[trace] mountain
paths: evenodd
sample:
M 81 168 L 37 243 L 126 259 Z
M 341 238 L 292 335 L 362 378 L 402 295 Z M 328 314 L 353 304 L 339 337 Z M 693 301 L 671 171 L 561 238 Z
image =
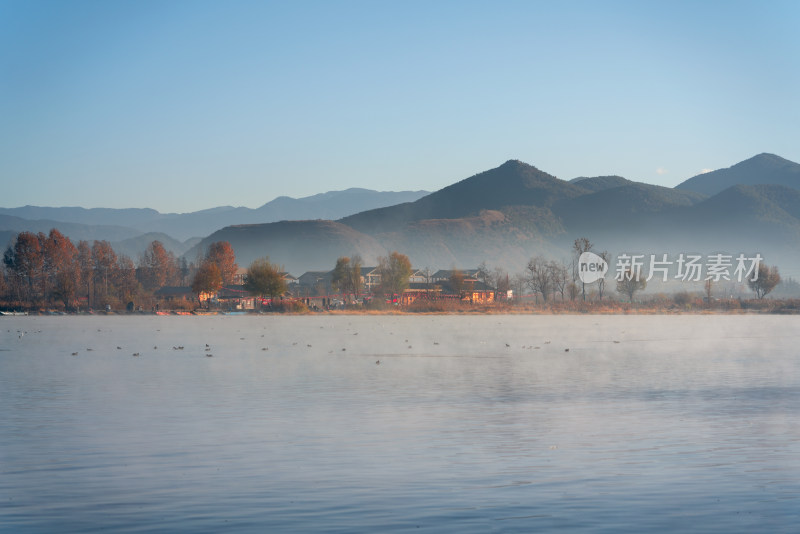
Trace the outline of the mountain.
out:
M 126 227 L 136 231 L 132 235 L 148 232 L 160 232 L 181 240 L 199 236 L 205 236 L 221 228 L 232 225 L 274 222 L 282 220 L 336 219 L 362 211 L 412 201 L 426 195 L 428 191 L 411 191 L 389 192 L 355 188 L 329 192 L 301 198 L 279 197 L 255 209 L 240 207 L 222 206 L 183 214 L 173 213 L 163 213 L 150 209 L 126 209 L 63 207 L 44 207 L 28 206 L 17 208 L 0 208 L 0 215 L 8 215 L 30 220 L 47 219 L 64 223 L 77 223 L 87 225 L 109 225 Z
M 476 216 L 483 210 L 497 210 L 510 206 L 522 205 L 526 206 L 547 207 L 562 199 L 575 197 L 585 194 L 586 190 L 555 177 L 518 160 L 509 160 L 500 166 L 465 179 L 421 198 L 417 201 L 364 212 L 341 219 L 342 223 L 367 233 L 377 233 L 391 231 L 403 225 L 416 221 L 431 219 L 453 219 Z
M 727 168 L 713 171 L 695 176 L 679 184 L 676 189 L 695 191 L 711 196 L 721 192 L 729 187 L 737 185 L 781 185 L 800 190 L 800 165 L 773 154 L 763 153 Z
M 56 221 L 58 220 L 42 219 L 30 220 L 13 216 L 0 214 L 0 246 L 4 246 L 20 232 L 24 231 L 49 233 L 50 229 L 57 228 L 65 235 L 74 241 L 85 240 L 89 241 L 96 240 L 118 241 L 133 237 L 141 232 L 121 226 L 105 225 L 93 225 Z
M 690 191 L 684 191 L 626 180 L 627 184 L 616 187 L 601 188 L 589 194 L 560 201 L 553 206 L 553 212 L 562 222 L 567 232 L 571 235 L 613 236 L 621 233 L 630 234 L 651 232 L 654 225 L 662 224 L 663 218 L 660 214 L 672 212 L 677 209 L 692 206 L 706 198 L 704 195 Z M 581 181 L 577 184 L 582 186 L 586 181 Z
M 156 232 L 151 232 L 120 241 L 110 243 L 117 255 L 124 254 L 137 261 L 139 257 L 153 241 L 160 241 L 166 250 L 171 252 L 176 256 L 181 256 L 190 248 L 195 245 L 199 240 L 190 240 L 186 242 L 180 242 L 168 235 Z
M 614 176 L 582 177 L 575 178 L 569 181 L 571 183 L 589 191 L 597 191 L 614 188 L 635 183 L 620 176 L 612 175 Z
M 210 244 L 217 241 L 228 241 L 235 251 L 237 263 L 244 268 L 255 259 L 266 256 L 273 262 L 283 266 L 287 270 L 297 275 L 309 270 L 319 269 L 328 270 L 333 268 L 337 258 L 346 255 L 360 254 L 366 262 L 373 262 L 379 256 L 386 255 L 386 250 L 376 239 L 337 222 L 324 220 L 311 221 L 284 221 L 273 223 L 229 226 L 215 232 L 190 249 L 184 256 L 190 261 L 203 254 Z

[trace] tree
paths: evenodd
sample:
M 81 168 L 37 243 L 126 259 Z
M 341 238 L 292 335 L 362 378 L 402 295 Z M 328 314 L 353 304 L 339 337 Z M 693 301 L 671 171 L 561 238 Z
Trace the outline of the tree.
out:
M 582 296 L 584 301 L 586 300 L 585 283 L 579 280 L 578 272 L 579 266 L 578 258 L 585 252 L 591 251 L 593 244 L 586 237 L 582 237 L 575 240 L 573 247 L 574 258 L 573 265 L 573 281 L 580 281 L 580 285 Z
M 351 267 L 350 266 L 350 257 L 339 257 L 332 272 L 331 283 L 333 287 L 344 293 L 348 292 L 351 277 L 350 274 Z
M 781 278 L 776 266 L 770 267 L 764 264 L 759 263 L 757 276 L 755 280 L 748 280 L 748 285 L 756 294 L 758 299 L 762 299 L 768 294 L 780 283 Z
M 85 294 L 87 299 L 87 307 L 91 309 L 92 300 L 91 299 L 94 280 L 94 266 L 92 258 L 92 251 L 91 247 L 87 241 L 82 240 L 78 242 L 77 251 L 77 256 L 78 268 L 80 275 L 81 287 L 81 291 L 85 290 Z
M 508 292 L 511 288 L 511 284 L 508 273 L 500 267 L 496 267 L 492 275 L 492 279 L 496 287 L 496 291 L 505 298 Z
M 117 257 L 111 245 L 106 241 L 96 241 L 93 243 L 91 251 L 94 277 L 95 300 L 99 291 L 102 300 L 108 299 L 109 293 L 109 283 L 116 277 Z
M 213 293 L 219 290 L 223 285 L 223 279 L 218 265 L 212 261 L 204 261 L 198 269 L 193 279 L 191 287 L 193 292 L 199 295 L 203 293 Z
M 412 271 L 410 261 L 407 256 L 394 250 L 388 257 L 382 257 L 378 258 L 378 270 L 381 276 L 380 290 L 386 295 L 400 295 L 408 287 L 410 275 Z
M 70 304 L 76 296 L 80 281 L 80 272 L 77 261 L 78 251 L 69 239 L 56 229 L 51 229 L 43 247 L 44 265 L 45 275 L 47 279 L 47 287 L 51 288 L 49 297 L 53 298 L 62 302 L 65 308 L 69 308 Z
M 173 253 L 167 251 L 161 242 L 156 240 L 150 243 L 140 259 L 139 270 L 140 279 L 145 289 L 152 291 L 156 290 L 170 283 L 174 280 L 177 267 Z
M 8 287 L 6 281 L 5 270 L 3 267 L 0 267 L 0 297 L 6 296 L 6 291 L 7 293 Z
M 488 286 L 492 286 L 492 275 L 491 271 L 484 260 L 477 268 L 476 278 L 481 281 L 484 285 Z
M 599 278 L 597 282 L 598 284 L 598 300 L 602 300 L 606 281 L 604 276 Z M 610 259 L 610 255 L 608 251 L 604 251 L 597 255 L 604 260 L 607 265 Z
M 513 290 L 515 299 L 520 299 L 524 294 L 525 288 L 527 284 L 527 280 L 524 273 L 516 273 L 511 279 L 511 289 Z
M 453 269 L 449 278 L 449 284 L 453 292 L 461 296 L 465 288 L 465 276 L 461 270 L 457 269 Z
M 567 266 L 562 263 L 558 263 L 554 261 L 550 263 L 552 275 L 553 290 L 560 294 L 562 303 L 565 299 L 565 292 L 567 285 L 570 281 L 569 276 L 569 272 Z
M 639 277 L 638 273 L 635 273 L 629 268 L 624 271 L 618 279 L 616 288 L 617 292 L 627 295 L 631 303 L 635 292 L 646 289 L 646 280 Z
M 21 232 L 17 237 L 14 243 L 4 252 L 4 263 L 18 291 L 18 297 L 32 305 L 41 289 L 44 270 L 44 258 L 42 250 L 42 244 L 45 239 L 43 234 L 38 235 L 31 232 Z
M 363 261 L 360 255 L 356 254 L 351 259 L 349 277 L 349 288 L 355 299 L 358 300 L 360 295 L 361 289 L 363 282 L 361 273 Z
M 566 291 L 570 301 L 575 301 L 580 293 L 580 289 L 574 281 L 570 281 L 567 286 Z
M 343 257 L 338 258 L 332 274 L 331 284 L 345 295 L 350 294 L 358 301 L 362 284 L 361 270 L 362 266 L 362 260 L 359 255 L 355 255 L 351 258 Z
M 238 266 L 235 259 L 235 254 L 233 249 L 229 242 L 225 241 L 211 243 L 205 259 L 216 264 L 221 274 L 223 285 L 228 285 L 233 283 L 238 270 Z
M 180 257 L 178 261 L 178 271 L 180 279 L 180 285 L 184 286 L 188 284 L 189 277 L 191 273 L 192 269 L 185 257 Z
M 552 264 L 547 262 L 543 257 L 538 256 L 531 259 L 528 263 L 526 269 L 528 287 L 535 293 L 541 294 L 544 302 L 546 303 L 551 292 L 552 292 L 554 275 Z
M 247 270 L 244 287 L 250 292 L 260 297 L 264 297 L 269 296 L 273 301 L 287 290 L 286 282 L 281 274 L 281 269 L 275 265 L 270 263 L 268 257 L 253 260 Z
M 136 268 L 132 259 L 126 255 L 119 255 L 117 263 L 117 267 L 115 270 L 113 281 L 115 287 L 121 300 L 125 302 L 132 302 L 139 289 L 136 274 Z

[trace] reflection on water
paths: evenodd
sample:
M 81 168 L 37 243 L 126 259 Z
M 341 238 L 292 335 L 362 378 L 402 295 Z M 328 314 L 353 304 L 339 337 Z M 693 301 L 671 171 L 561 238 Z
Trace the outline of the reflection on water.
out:
M 365 316 L 307 317 L 13 317 L 0 320 L 0 532 L 176 531 L 298 531 L 363 532 L 416 530 L 470 532 L 564 529 L 586 531 L 795 532 L 800 519 L 800 376 L 798 318 L 749 316 L 548 316 L 420 317 Z

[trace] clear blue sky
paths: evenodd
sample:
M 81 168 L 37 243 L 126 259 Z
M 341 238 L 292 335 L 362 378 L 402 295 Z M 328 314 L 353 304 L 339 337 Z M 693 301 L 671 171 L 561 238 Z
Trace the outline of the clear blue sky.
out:
M 800 2 L 659 2 L 281 1 L 80 1 L 0 0 L 0 206 L 148 207 L 177 213 L 228 204 L 256 207 L 280 195 L 301 196 L 354 186 L 383 190 L 435 189 L 518 158 L 561 178 L 613 174 L 670 187 L 704 170 L 725 167 L 764 151 L 800 162 Z

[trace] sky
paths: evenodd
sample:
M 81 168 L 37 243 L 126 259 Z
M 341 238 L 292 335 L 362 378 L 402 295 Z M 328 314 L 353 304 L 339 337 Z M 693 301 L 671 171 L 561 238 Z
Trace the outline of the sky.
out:
M 611 174 L 670 187 L 706 170 L 727 167 L 765 151 L 800 163 L 800 2 L 674 1 L 669 2 L 407 1 L 210 1 L 0 0 L 0 206 L 150 207 L 163 212 L 185 212 L 225 205 L 258 207 L 280 195 L 299 197 L 352 187 L 382 190 L 436 190 L 514 158 L 563 179 Z

